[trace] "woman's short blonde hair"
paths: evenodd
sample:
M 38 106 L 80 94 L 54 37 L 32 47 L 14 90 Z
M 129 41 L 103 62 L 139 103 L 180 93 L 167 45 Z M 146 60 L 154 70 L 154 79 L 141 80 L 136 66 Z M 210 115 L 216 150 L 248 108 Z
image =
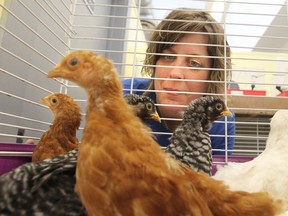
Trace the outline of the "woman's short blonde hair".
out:
M 163 20 L 161 21 L 152 34 L 147 50 L 146 56 L 142 70 L 143 75 L 147 75 L 154 78 L 155 72 L 155 65 L 160 56 L 156 53 L 162 53 L 166 49 L 172 46 L 173 42 L 177 42 L 188 32 L 200 32 L 207 33 L 208 39 L 208 55 L 211 56 L 212 62 L 212 66 L 209 80 L 216 81 L 220 81 L 208 83 L 208 88 L 207 93 L 216 93 L 223 94 L 225 87 L 225 76 L 227 81 L 226 83 L 230 81 L 231 77 L 231 67 L 230 48 L 226 40 L 222 26 L 208 13 L 204 11 L 183 8 L 174 10 Z M 149 89 L 154 89 L 154 83 L 152 79 L 151 81 Z

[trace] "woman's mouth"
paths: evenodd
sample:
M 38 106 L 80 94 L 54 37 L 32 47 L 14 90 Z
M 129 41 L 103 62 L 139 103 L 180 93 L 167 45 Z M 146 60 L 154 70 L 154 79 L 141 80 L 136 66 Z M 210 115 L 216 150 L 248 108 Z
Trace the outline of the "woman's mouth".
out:
M 164 88 L 165 93 L 172 96 L 178 96 L 184 94 L 182 93 L 178 93 L 181 92 L 180 90 L 171 88 Z

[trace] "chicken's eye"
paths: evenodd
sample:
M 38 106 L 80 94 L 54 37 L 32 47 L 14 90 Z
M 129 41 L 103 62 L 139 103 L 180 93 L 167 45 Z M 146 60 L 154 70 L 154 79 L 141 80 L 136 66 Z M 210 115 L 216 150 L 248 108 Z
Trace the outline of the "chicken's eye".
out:
M 70 66 L 74 66 L 78 63 L 78 59 L 76 58 L 74 58 L 70 60 L 69 64 Z
M 57 103 L 57 99 L 56 98 L 52 98 L 51 100 L 52 104 L 56 104 Z
M 153 107 L 152 103 L 147 103 L 146 105 L 146 109 L 150 111 L 151 111 Z
M 221 103 L 217 103 L 216 105 L 216 109 L 219 111 L 223 109 L 223 107 Z

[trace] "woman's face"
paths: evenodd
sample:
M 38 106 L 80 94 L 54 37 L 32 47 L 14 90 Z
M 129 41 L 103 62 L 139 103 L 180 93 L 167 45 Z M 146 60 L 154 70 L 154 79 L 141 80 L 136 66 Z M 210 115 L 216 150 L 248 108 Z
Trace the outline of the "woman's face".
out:
M 201 58 L 201 56 L 208 56 L 207 45 L 196 45 L 199 44 L 208 44 L 208 39 L 207 35 L 201 34 L 187 34 L 180 39 L 179 43 L 192 43 L 190 44 L 176 44 L 167 49 L 163 50 L 162 54 L 166 54 L 158 59 L 156 63 L 157 66 L 155 70 L 155 78 L 161 78 L 154 81 L 155 90 L 166 91 L 170 92 L 157 92 L 157 104 L 187 105 L 196 98 L 203 96 L 207 91 L 208 83 L 201 82 L 201 80 L 208 80 L 210 71 L 208 69 L 200 70 L 202 68 L 210 68 L 212 64 L 211 59 L 207 57 Z M 162 117 L 179 118 L 179 111 L 182 111 L 186 109 L 185 107 L 161 106 L 159 108 Z M 182 92 L 197 92 L 202 94 L 195 94 L 179 93 Z M 200 81 L 186 81 L 184 80 L 198 80 Z M 179 56 L 181 55 L 187 55 L 185 56 Z

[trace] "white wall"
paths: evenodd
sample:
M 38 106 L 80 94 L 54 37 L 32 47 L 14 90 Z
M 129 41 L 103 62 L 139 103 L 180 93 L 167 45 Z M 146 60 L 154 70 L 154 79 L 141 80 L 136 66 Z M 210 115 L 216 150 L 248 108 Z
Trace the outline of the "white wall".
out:
M 89 49 L 97 51 L 117 62 L 122 62 L 124 45 L 123 40 L 125 36 L 126 19 L 114 18 L 110 16 L 124 16 L 127 12 L 127 8 L 123 7 L 111 7 L 100 6 L 94 7 L 94 14 L 91 15 L 82 0 L 78 0 L 74 11 L 70 0 L 56 1 L 10 1 L 4 3 L 10 12 L 4 10 L 1 18 L 1 22 L 6 29 L 2 32 L 0 55 L 1 53 L 0 64 L 2 70 L 0 82 L 0 104 L 0 124 L 0 142 L 15 142 L 16 138 L 3 135 L 4 134 L 16 135 L 19 126 L 28 127 L 43 130 L 39 132 L 26 129 L 25 135 L 31 137 L 40 137 L 43 131 L 48 128 L 53 119 L 51 112 L 39 102 L 40 98 L 46 96 L 52 92 L 60 92 L 60 82 L 46 78 L 46 73 L 53 68 L 56 63 L 70 50 L 81 49 Z M 85 94 L 80 88 L 69 88 L 68 93 L 75 99 L 85 98 Z M 97 0 L 96 3 L 100 5 L 127 4 L 128 0 Z M 10 114 L 46 122 L 46 124 L 9 117 Z M 117 41 L 101 40 L 99 38 L 113 38 L 113 37 L 123 41 L 121 42 Z M 86 102 L 79 102 L 83 113 L 85 113 Z M 18 126 L 15 128 L 4 126 L 2 124 L 13 124 Z M 114 27 L 119 26 L 124 28 L 121 31 L 114 28 L 109 29 L 108 27 Z M 80 38 L 90 36 L 97 38 L 90 40 Z M 6 95 L 2 92 L 12 93 L 12 97 Z M 16 78 L 7 74 L 10 73 L 21 78 Z M 109 50 L 117 50 L 120 52 L 109 52 Z M 90 16 L 82 16 L 83 13 Z M 119 65 L 119 71 L 123 70 Z M 28 101 L 24 101 L 18 98 L 21 98 Z M 24 78 L 24 82 L 20 80 Z

